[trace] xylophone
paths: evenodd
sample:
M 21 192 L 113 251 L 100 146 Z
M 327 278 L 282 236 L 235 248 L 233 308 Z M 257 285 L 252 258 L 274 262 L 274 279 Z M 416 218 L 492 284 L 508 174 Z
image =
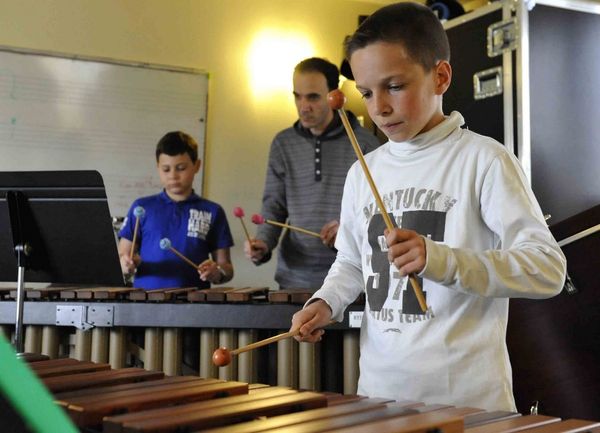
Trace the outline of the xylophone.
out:
M 487 412 L 481 409 L 440 404 L 425 404 L 413 401 L 392 401 L 385 399 L 297 390 L 291 388 L 186 376 L 167 377 L 161 372 L 151 372 L 135 368 L 111 369 L 108 365 L 68 359 L 29 362 L 30 366 L 53 395 L 55 402 L 63 408 L 81 431 L 111 433 L 188 432 L 205 431 L 216 433 L 241 433 L 279 431 L 303 433 L 328 432 L 428 433 L 433 432 L 453 433 L 458 432 L 481 433 L 525 431 L 539 433 L 570 432 L 600 432 L 600 422 L 573 419 L 567 420 L 545 415 L 522 415 L 511 412 Z
M 243 346 L 289 329 L 292 314 L 299 309 L 310 296 L 310 291 L 270 291 L 265 288 L 244 288 L 220 287 L 207 290 L 199 290 L 190 288 L 147 291 L 121 287 L 49 287 L 26 291 L 25 316 L 25 352 L 46 354 L 51 358 L 66 357 L 109 364 L 114 368 L 121 368 L 134 363 L 150 370 L 161 370 L 170 376 L 195 371 L 201 376 L 248 382 L 262 382 L 305 389 L 335 391 L 351 394 L 356 392 L 358 372 L 358 329 L 349 329 L 347 322 L 334 326 L 322 343 L 315 345 L 288 340 L 279 342 L 276 346 L 252 353 L 241 354 L 231 366 L 216 368 L 211 361 L 215 349 L 221 346 L 232 348 Z M 14 304 L 10 289 L 0 290 L 0 323 L 14 323 Z M 85 323 L 70 323 L 68 319 L 59 323 L 60 314 L 69 313 L 71 308 L 87 312 Z M 11 330 L 10 325 L 5 325 L 3 330 L 9 337 Z M 138 338 L 137 344 L 131 344 L 132 335 Z M 357 303 L 354 309 L 361 310 L 363 305 Z M 191 347 L 193 356 L 188 356 Z

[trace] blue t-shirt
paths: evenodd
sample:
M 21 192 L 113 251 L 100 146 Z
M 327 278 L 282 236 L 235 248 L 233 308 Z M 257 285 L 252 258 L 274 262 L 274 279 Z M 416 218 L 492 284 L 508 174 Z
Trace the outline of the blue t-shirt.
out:
M 220 205 L 200 197 L 193 193 L 186 200 L 178 202 L 172 200 L 163 190 L 160 194 L 137 199 L 132 205 L 120 231 L 119 236 L 132 241 L 136 220 L 134 209 L 140 205 L 145 211 L 140 220 L 136 241 L 142 261 L 136 272 L 133 287 L 147 289 L 190 287 L 209 288 L 211 283 L 200 280 L 197 270 L 169 249 L 163 250 L 160 246 L 161 239 L 169 238 L 172 247 L 198 265 L 209 257 L 209 253 L 216 250 L 233 246 L 233 240 L 225 213 Z

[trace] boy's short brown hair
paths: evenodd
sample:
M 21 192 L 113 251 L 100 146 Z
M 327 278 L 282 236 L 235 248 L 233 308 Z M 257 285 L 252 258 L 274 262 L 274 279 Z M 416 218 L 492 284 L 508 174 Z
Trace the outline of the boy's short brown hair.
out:
M 173 131 L 164 135 L 159 141 L 156 147 L 156 160 L 158 161 L 160 155 L 165 154 L 170 156 L 174 156 L 186 153 L 190 156 L 191 160 L 195 163 L 198 159 L 198 145 L 195 139 L 189 135 L 181 131 Z
M 401 43 L 414 61 L 422 65 L 426 71 L 432 70 L 440 60 L 450 61 L 450 48 L 446 33 L 441 23 L 432 10 L 421 4 L 410 2 L 404 2 L 386 6 L 378 10 L 364 20 L 355 33 L 344 41 L 345 54 L 348 61 L 355 51 L 376 42 Z

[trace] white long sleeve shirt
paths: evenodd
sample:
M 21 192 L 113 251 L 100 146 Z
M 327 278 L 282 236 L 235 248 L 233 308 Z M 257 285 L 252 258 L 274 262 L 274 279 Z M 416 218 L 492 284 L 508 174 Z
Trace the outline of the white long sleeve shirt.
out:
M 478 407 L 488 410 L 515 410 L 511 368 L 505 341 L 509 297 L 546 298 L 560 293 L 566 272 L 566 259 L 548 229 L 539 206 L 515 157 L 494 140 L 460 128 L 464 121 L 460 113 L 454 112 L 440 124 L 408 142 L 389 142 L 364 157 L 387 210 L 397 226 L 414 230 L 425 237 L 428 263 L 419 276 L 428 307 L 426 314 L 421 311 L 411 286 L 388 261 L 383 233 L 385 226 L 361 167 L 357 162 L 350 168 L 344 189 L 339 230 L 336 243 L 338 254 L 322 287 L 312 298 L 322 298 L 331 306 L 334 319 L 341 320 L 345 308 L 364 290 L 367 298 L 361 329 L 361 348 L 359 394 L 371 396 Z

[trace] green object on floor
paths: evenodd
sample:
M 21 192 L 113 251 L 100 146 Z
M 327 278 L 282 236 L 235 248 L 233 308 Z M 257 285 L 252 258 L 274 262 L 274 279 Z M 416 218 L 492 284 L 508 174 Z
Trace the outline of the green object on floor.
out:
M 18 358 L 12 346 L 0 332 L 0 393 L 12 406 L 16 412 L 20 414 L 25 425 L 34 433 L 78 433 L 79 431 L 66 414 L 63 409 L 55 404 L 51 395 L 27 364 Z

